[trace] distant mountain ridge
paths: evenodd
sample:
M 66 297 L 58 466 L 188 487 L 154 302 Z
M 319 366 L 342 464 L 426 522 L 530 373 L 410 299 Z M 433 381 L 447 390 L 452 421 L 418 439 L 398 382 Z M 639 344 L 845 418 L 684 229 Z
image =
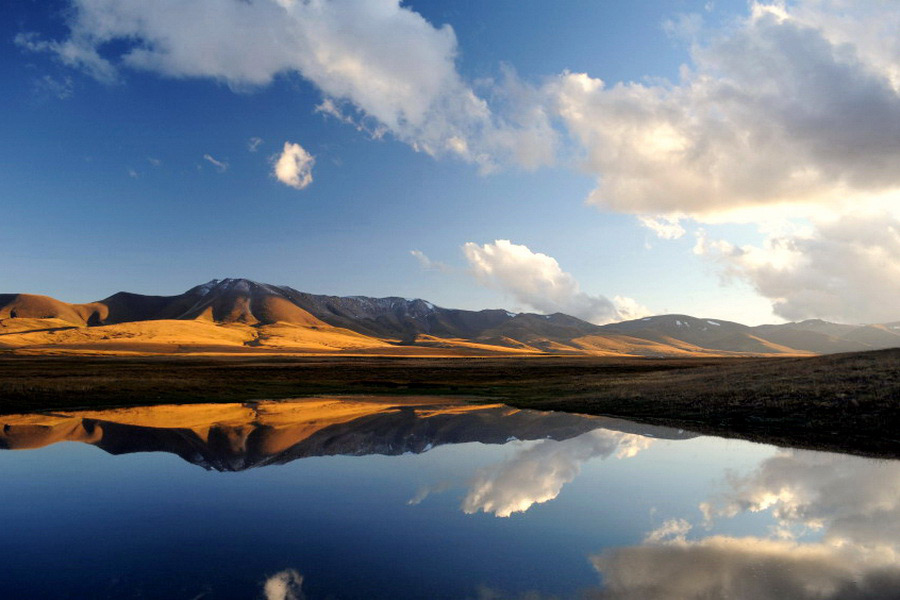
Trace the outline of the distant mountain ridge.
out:
M 120 292 L 99 301 L 73 305 L 44 296 L 24 294 L 0 294 L 0 348 L 46 347 L 55 345 L 101 344 L 104 339 L 123 345 L 122 324 L 146 323 L 153 327 L 153 340 L 177 340 L 160 329 L 165 322 L 192 321 L 196 326 L 174 326 L 186 336 L 195 335 L 246 348 L 316 348 L 315 335 L 328 340 L 324 351 L 343 351 L 410 346 L 418 348 L 451 349 L 464 353 L 497 352 L 648 356 L 812 354 L 869 350 L 900 346 L 900 322 L 871 325 L 846 325 L 817 320 L 753 327 L 718 319 L 702 319 L 684 315 L 661 315 L 600 326 L 560 313 L 548 315 L 509 312 L 501 309 L 474 311 L 443 308 L 421 299 L 318 295 L 244 279 L 215 279 L 173 296 L 157 296 Z M 211 326 L 229 326 L 226 342 L 212 333 Z M 132 328 L 126 337 L 139 345 L 143 330 Z M 91 335 L 95 328 L 109 335 L 95 339 Z M 189 348 L 193 342 L 188 339 L 178 347 Z

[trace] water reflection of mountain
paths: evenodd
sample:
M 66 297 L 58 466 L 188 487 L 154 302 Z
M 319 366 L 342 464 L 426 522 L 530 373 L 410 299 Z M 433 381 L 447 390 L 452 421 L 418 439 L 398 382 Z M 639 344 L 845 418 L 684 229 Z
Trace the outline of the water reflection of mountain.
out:
M 318 398 L 288 401 L 266 401 L 238 404 L 169 405 L 108 410 L 3 416 L 0 449 L 33 449 L 64 441 L 78 441 L 96 446 L 112 454 L 159 451 L 172 453 L 193 464 L 220 471 L 236 471 L 261 466 L 284 463 L 311 456 L 421 453 L 435 446 L 471 442 L 502 444 L 513 438 L 523 440 L 546 439 L 565 440 L 599 428 L 671 439 L 690 438 L 692 434 L 666 428 L 640 425 L 621 420 L 562 413 L 520 410 L 503 405 L 474 405 L 443 399 L 378 399 Z

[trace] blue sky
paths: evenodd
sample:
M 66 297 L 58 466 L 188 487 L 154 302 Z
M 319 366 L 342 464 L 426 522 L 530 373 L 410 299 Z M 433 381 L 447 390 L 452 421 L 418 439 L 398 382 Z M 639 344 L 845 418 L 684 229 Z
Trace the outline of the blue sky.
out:
M 443 306 L 567 312 L 599 323 L 651 313 L 678 312 L 756 323 L 816 317 L 859 323 L 900 319 L 885 307 L 900 289 L 900 245 L 897 241 L 898 142 L 889 135 L 900 106 L 897 50 L 888 42 L 897 11 L 890 3 L 865 3 L 854 12 L 836 0 L 761 7 L 740 2 L 392 2 L 388 0 L 296 2 L 75 0 L 14 3 L 1 21 L 0 189 L 5 208 L 0 233 L 8 254 L 0 271 L 3 292 L 43 293 L 71 302 L 95 300 L 120 290 L 171 295 L 212 278 L 245 277 L 317 293 L 423 297 Z M 273 170 L 288 141 L 313 163 L 285 158 L 287 167 L 312 178 L 308 185 L 287 185 Z

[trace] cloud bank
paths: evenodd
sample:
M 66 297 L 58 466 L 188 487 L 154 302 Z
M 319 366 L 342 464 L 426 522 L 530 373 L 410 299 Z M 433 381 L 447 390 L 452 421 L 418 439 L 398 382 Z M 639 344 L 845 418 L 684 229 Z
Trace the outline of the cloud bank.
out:
M 585 168 L 600 178 L 589 201 L 614 210 L 635 213 L 687 213 L 700 216 L 785 203 L 831 206 L 855 194 L 867 195 L 900 189 L 900 89 L 896 76 L 900 50 L 882 25 L 875 30 L 886 36 L 871 53 L 854 45 L 847 29 L 866 16 L 849 2 L 800 2 L 798 11 L 778 5 L 753 4 L 751 15 L 729 31 L 714 33 L 711 43 L 692 47 L 692 65 L 684 67 L 678 84 L 621 83 L 611 86 L 584 73 L 563 73 L 551 87 L 558 111 L 570 133 L 585 150 Z M 889 23 L 900 26 L 896 11 L 882 10 Z M 847 18 L 833 20 L 830 8 L 839 8 Z
M 648 310 L 631 299 L 617 296 L 613 301 L 601 295 L 590 295 L 582 291 L 578 282 L 570 273 L 563 271 L 555 259 L 545 254 L 532 252 L 527 246 L 512 243 L 508 240 L 497 240 L 493 243 L 481 245 L 468 241 L 463 247 L 463 252 L 475 277 L 483 284 L 509 294 L 518 302 L 545 313 L 561 312 L 597 324 L 636 318 L 650 314 Z
M 797 233 L 769 235 L 761 247 L 737 247 L 721 239 L 713 252 L 701 253 L 714 258 L 725 276 L 746 281 L 762 296 L 772 301 L 774 313 L 787 319 L 821 318 L 849 322 L 893 321 L 900 316 L 893 305 L 900 285 L 900 254 L 897 243 L 897 224 L 900 217 L 900 46 L 896 42 L 900 13 L 889 2 L 836 0 L 803 0 L 790 3 L 751 3 L 749 16 L 719 31 L 704 31 L 699 15 L 690 17 L 691 63 L 683 67 L 678 82 L 620 83 L 611 85 L 586 73 L 564 73 L 546 86 L 568 133 L 583 150 L 583 168 L 599 181 L 588 201 L 602 208 L 639 215 L 641 223 L 662 238 L 675 239 L 686 233 L 677 217 L 712 223 L 737 222 L 760 224 L 764 230 L 786 217 L 808 219 L 811 229 Z

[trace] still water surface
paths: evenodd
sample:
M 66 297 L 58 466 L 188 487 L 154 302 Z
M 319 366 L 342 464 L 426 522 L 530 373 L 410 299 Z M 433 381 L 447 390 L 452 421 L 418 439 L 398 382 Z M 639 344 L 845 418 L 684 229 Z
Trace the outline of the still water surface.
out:
M 0 512 L 0 598 L 318 599 L 385 598 L 497 599 L 502 598 L 707 599 L 900 599 L 900 462 L 777 448 L 611 419 L 511 409 L 502 405 L 472 406 L 437 399 L 335 398 L 279 402 L 161 407 L 0 417 L 0 479 L 4 484 Z

